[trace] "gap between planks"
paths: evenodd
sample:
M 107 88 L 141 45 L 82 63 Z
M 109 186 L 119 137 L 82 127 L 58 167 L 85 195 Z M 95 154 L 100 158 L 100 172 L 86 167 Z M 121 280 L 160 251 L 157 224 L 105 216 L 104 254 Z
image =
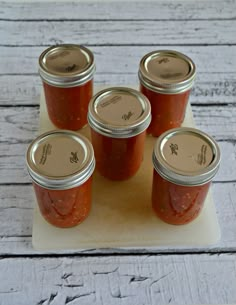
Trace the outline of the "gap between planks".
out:
M 138 257 L 142 256 L 155 257 L 180 256 L 187 255 L 185 256 L 207 255 L 211 256 L 230 255 L 236 255 L 236 249 L 228 250 L 216 249 L 208 250 L 204 251 L 195 249 L 191 251 L 189 250 L 180 250 L 178 249 L 161 251 L 155 250 L 150 251 L 141 249 L 139 250 L 134 250 L 130 249 L 124 250 L 117 248 L 119 249 L 95 249 L 81 250 L 80 252 L 64 253 L 53 253 L 55 252 L 47 253 L 42 253 L 20 254 L 8 254 L 0 255 L 0 260 L 15 258 L 33 258 L 31 259 L 39 258 L 37 259 L 46 258 L 52 258 L 50 259 L 68 257 L 72 258 L 103 257 Z M 94 251 L 94 253 L 91 252 Z

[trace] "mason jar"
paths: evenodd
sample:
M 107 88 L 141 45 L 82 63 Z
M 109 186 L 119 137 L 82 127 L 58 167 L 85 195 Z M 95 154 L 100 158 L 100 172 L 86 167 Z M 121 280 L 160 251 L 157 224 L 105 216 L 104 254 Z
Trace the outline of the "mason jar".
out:
M 93 95 L 93 77 L 95 70 L 95 65 L 93 53 L 84 46 L 72 44 L 63 44 L 59 45 L 53 46 L 45 50 L 39 57 L 39 73 L 42 79 L 47 109 L 50 120 L 57 128 L 72 130 L 79 130 L 87 124 L 87 114 L 89 101 Z
M 180 225 L 188 223 L 192 221 L 200 214 L 212 180 L 218 170 L 220 162 L 220 150 L 215 140 L 204 132 L 194 128 L 182 127 L 170 130 L 161 135 L 156 141 L 153 152 L 153 165 L 152 206 L 157 216 L 165 222 L 176 225 Z
M 141 165 L 143 158 L 144 146 L 146 134 L 146 130 L 150 123 L 151 119 L 151 113 L 150 104 L 147 98 L 137 90 L 121 87 L 112 87 L 99 92 L 90 100 L 88 115 L 88 122 L 91 128 L 91 137 L 96 159 L 96 168 L 101 175 L 112 180 L 125 180 L 135 175 Z
M 180 52 L 169 50 L 158 50 L 147 54 L 141 59 L 139 69 L 140 90 L 149 100 L 151 104 L 152 120 L 147 132 L 155 137 L 170 129 L 180 127 L 184 120 L 189 97 L 196 73 L 195 70 L 195 66 L 192 60 L 188 57 Z
M 30 177 L 31 176 L 36 197 L 40 211 L 45 220 L 55 226 L 63 228 L 77 225 L 83 221 L 88 215 L 91 207 L 92 183 L 92 176 L 95 166 L 95 162 L 93 150 L 91 143 L 84 137 L 72 131 L 60 130 L 55 130 L 43 134 L 36 138 L 30 145 L 27 151 L 27 166 Z

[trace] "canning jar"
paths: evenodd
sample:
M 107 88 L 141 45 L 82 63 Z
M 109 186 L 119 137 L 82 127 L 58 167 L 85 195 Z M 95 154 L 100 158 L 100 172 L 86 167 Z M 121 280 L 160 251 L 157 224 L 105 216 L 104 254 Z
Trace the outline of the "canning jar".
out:
M 61 45 L 53 46 L 45 50 L 39 57 L 39 73 L 42 79 L 47 109 L 50 120 L 57 128 L 72 130 L 78 130 L 87 124 L 87 114 L 89 101 L 93 95 L 93 77 L 95 70 L 94 56 L 91 51 L 83 46 L 72 44 L 63 44 Z
M 95 162 L 93 150 L 91 143 L 84 137 L 72 131 L 60 130 L 56 130 L 45 133 L 41 135 L 32 142 L 27 151 L 27 168 L 32 179 L 38 205 L 42 215 L 50 224 L 62 228 L 75 226 L 84 220 L 88 215 L 91 206 L 92 176 L 95 166 Z
M 99 92 L 93 97 L 89 105 L 88 122 L 91 128 L 91 135 L 96 161 L 96 168 L 101 175 L 112 180 L 124 180 L 133 176 L 138 170 L 143 159 L 144 145 L 146 134 L 146 129 L 150 123 L 151 117 L 151 111 L 149 102 L 145 96 L 136 90 L 120 87 L 113 87 Z
M 200 213 L 204 205 L 204 202 L 210 186 L 211 182 L 219 167 L 220 159 L 220 150 L 215 140 L 205 133 L 194 128 L 182 127 L 170 130 L 161 135 L 156 141 L 153 153 L 153 163 L 154 169 L 153 174 L 152 197 L 152 206 L 158 217 L 169 224 L 180 225 L 188 223 L 194 220 Z
M 195 76 L 195 66 L 192 60 L 185 55 L 179 52 L 168 50 L 159 50 L 147 54 L 141 59 L 139 69 L 140 90 L 149 100 L 151 104 L 152 120 L 147 132 L 154 136 L 158 136 L 169 129 L 180 127 L 184 119 L 187 105 L 191 89 Z

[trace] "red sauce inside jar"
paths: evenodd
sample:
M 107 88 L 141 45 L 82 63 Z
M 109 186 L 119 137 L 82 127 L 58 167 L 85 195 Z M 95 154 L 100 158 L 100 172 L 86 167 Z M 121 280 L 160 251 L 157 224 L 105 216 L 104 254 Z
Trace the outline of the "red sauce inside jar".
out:
M 144 55 L 140 62 L 139 69 L 140 90 L 149 100 L 151 104 L 152 114 L 152 120 L 147 131 L 150 134 L 154 136 L 159 136 L 166 131 L 181 126 L 185 116 L 186 107 L 195 76 L 195 66 L 192 60 L 188 56 L 174 50 L 156 50 Z
M 194 220 L 200 213 L 203 207 L 205 199 L 209 189 L 210 182 L 203 185 L 193 186 L 187 186 L 177 185 L 163 178 L 154 170 L 153 174 L 152 197 L 152 206 L 155 212 L 159 218 L 166 222 L 170 224 L 177 225 L 181 225 L 186 224 Z
M 152 190 L 152 206 L 158 217 L 170 224 L 179 225 L 186 224 L 194 220 L 200 213 L 203 207 L 211 182 L 219 167 L 220 157 L 220 150 L 215 140 L 205 133 L 195 128 L 183 127 L 168 130 L 158 138 L 154 147 L 152 159 L 154 168 Z
M 37 200 L 42 216 L 51 224 L 58 227 L 62 228 L 66 228 L 75 226 L 82 222 L 88 215 L 90 210 L 91 204 L 92 182 L 92 176 L 80 186 L 69 189 L 63 190 L 53 190 L 42 187 L 35 183 L 33 183 L 34 188 Z
M 87 124 L 87 116 L 88 104 L 93 94 L 93 77 L 95 70 L 95 65 L 93 53 L 84 46 L 75 44 L 59 44 L 48 48 L 42 52 L 39 58 L 39 73 L 42 79 L 44 89 L 47 108 L 50 119 L 55 126 L 61 129 L 76 130 L 80 129 Z
M 92 187 L 92 177 L 95 166 L 94 152 L 91 144 L 89 140 L 78 133 L 66 130 L 51 130 L 37 137 L 30 145 L 27 151 L 27 166 L 29 173 L 32 178 L 34 188 L 39 208 L 43 217 L 51 224 L 61 228 L 72 227 L 82 222 L 88 215 L 91 207 Z
M 112 180 L 124 180 L 129 178 L 133 176 L 138 170 L 141 164 L 143 159 L 144 143 L 145 143 L 146 131 L 132 137 L 126 138 L 113 138 L 102 135 L 91 129 L 92 142 L 93 144 L 96 162 L 96 168 L 101 175 L 108 178 Z
M 88 106 L 90 100 L 93 94 L 93 81 L 92 79 L 86 83 L 79 86 L 62 88 L 53 86 L 43 82 L 44 89 L 47 108 L 49 117 L 53 124 L 57 127 L 63 129 L 76 130 L 80 129 L 87 124 L 87 120 Z
M 184 120 L 185 116 L 186 109 L 190 93 L 190 90 L 177 94 L 162 94 L 151 90 L 140 84 L 140 91 L 149 99 L 151 106 L 152 115 L 152 119 L 150 124 L 146 132 L 154 136 L 159 136 L 164 132 L 168 130 L 173 128 L 180 127 Z
M 120 87 L 114 87 L 102 90 L 95 95 L 90 102 L 89 107 L 88 119 L 91 130 L 91 136 L 96 162 L 96 167 L 99 173 L 105 177 L 112 180 L 124 180 L 133 176 L 138 170 L 143 159 L 144 145 L 146 134 L 146 130 L 151 120 L 151 108 L 148 99 L 138 91 L 130 88 Z

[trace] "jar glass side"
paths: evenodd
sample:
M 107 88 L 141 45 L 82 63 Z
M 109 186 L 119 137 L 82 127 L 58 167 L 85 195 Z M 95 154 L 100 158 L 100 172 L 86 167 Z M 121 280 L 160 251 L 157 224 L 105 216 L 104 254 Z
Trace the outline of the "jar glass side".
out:
M 190 186 L 178 185 L 171 182 L 165 179 L 159 175 L 155 169 L 153 171 L 152 198 L 152 205 L 153 209 L 157 216 L 165 222 L 170 224 L 177 225 L 183 225 L 191 222 L 198 217 L 201 212 L 204 205 L 204 202 L 211 184 L 211 181 L 206 183 L 202 185 Z
M 87 120 L 88 106 L 89 102 L 93 95 L 93 78 L 87 82 L 81 85 L 73 87 L 56 87 L 47 83 L 43 81 L 44 92 L 48 114 L 50 119 L 55 126 L 62 129 L 75 130 L 79 130 L 87 124 Z
M 75 226 L 79 224 L 88 217 L 90 211 L 92 199 L 92 175 L 90 178 L 81 185 L 70 189 L 62 190 L 56 190 L 48 189 L 37 184 L 33 181 L 33 186 L 35 191 L 36 197 L 40 211 L 45 220 L 51 224 L 58 227 L 63 228 L 67 228 Z
M 92 142 L 94 150 L 96 162 L 96 168 L 101 175 L 109 179 L 114 180 L 125 180 L 135 175 L 138 170 L 139 169 L 143 159 L 144 147 L 146 135 L 146 131 L 144 131 L 139 134 L 132 137 L 126 138 L 114 138 L 105 136 L 97 132 L 91 128 L 91 134 Z
M 176 94 L 164 94 L 153 91 L 145 86 L 140 82 L 140 91 L 147 97 L 150 102 L 151 106 L 151 111 L 152 117 L 151 122 L 147 130 L 147 133 L 153 136 L 159 136 L 164 132 L 168 130 L 173 128 L 180 127 L 184 120 L 187 106 L 191 90 L 188 90 L 184 92 Z

